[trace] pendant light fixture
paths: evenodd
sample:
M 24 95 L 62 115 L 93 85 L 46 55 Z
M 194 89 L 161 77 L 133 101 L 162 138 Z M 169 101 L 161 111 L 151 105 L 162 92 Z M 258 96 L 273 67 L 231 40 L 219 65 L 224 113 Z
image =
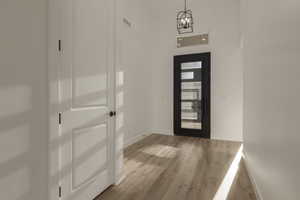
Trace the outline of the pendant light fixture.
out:
M 179 34 L 192 33 L 193 31 L 193 19 L 192 12 L 191 10 L 187 10 L 187 0 L 185 0 L 185 6 L 183 11 L 178 12 L 177 17 L 177 29 Z

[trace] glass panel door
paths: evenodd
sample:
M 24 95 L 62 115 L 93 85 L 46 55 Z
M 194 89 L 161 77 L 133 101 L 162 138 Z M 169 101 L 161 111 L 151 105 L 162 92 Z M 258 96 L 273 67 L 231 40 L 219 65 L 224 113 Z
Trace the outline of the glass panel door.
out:
M 202 129 L 201 103 L 202 93 L 201 86 L 202 88 L 201 75 L 202 61 L 198 62 L 189 62 L 181 64 L 181 128 L 190 129 Z
M 176 135 L 183 135 L 204 137 L 209 138 L 210 136 L 210 53 L 204 53 L 202 54 L 196 54 L 177 56 L 174 57 L 174 131 Z

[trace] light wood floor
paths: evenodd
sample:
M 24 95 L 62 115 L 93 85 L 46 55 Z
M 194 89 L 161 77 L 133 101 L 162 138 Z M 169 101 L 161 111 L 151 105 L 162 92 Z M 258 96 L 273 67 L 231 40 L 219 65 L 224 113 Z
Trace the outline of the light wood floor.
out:
M 152 135 L 129 147 L 125 151 L 125 161 L 124 172 L 126 177 L 119 185 L 110 187 L 95 200 L 213 200 L 240 147 L 241 143 L 209 140 L 186 137 L 180 137 L 157 135 Z M 230 200 L 256 200 L 255 195 L 245 168 L 243 160 L 241 160 L 239 168 L 227 197 Z

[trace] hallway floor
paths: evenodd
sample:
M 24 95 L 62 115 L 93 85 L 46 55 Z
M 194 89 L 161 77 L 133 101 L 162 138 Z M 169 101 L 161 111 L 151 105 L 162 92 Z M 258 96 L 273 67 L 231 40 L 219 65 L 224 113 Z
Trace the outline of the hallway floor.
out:
M 159 135 L 153 134 L 125 149 L 124 168 L 125 179 L 119 185 L 110 187 L 95 200 L 220 200 L 224 199 L 235 200 L 256 200 L 254 191 L 248 176 L 243 159 L 240 157 L 241 143 L 236 142 L 220 141 L 186 137 L 179 137 Z

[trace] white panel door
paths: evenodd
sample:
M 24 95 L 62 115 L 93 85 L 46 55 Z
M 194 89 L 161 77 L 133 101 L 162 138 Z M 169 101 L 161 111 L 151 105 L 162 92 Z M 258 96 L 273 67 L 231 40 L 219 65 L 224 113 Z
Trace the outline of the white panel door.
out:
M 114 41 L 114 0 L 61 0 L 61 19 L 60 26 L 62 42 L 61 59 L 60 86 L 60 93 L 62 117 L 62 122 L 60 126 L 61 143 L 60 144 L 60 167 L 61 171 L 60 175 L 62 191 L 62 199 L 67 200 L 91 200 L 113 183 L 113 161 L 112 157 L 113 133 L 113 118 L 108 114 L 114 107 L 113 89 L 114 49 L 113 51 Z

